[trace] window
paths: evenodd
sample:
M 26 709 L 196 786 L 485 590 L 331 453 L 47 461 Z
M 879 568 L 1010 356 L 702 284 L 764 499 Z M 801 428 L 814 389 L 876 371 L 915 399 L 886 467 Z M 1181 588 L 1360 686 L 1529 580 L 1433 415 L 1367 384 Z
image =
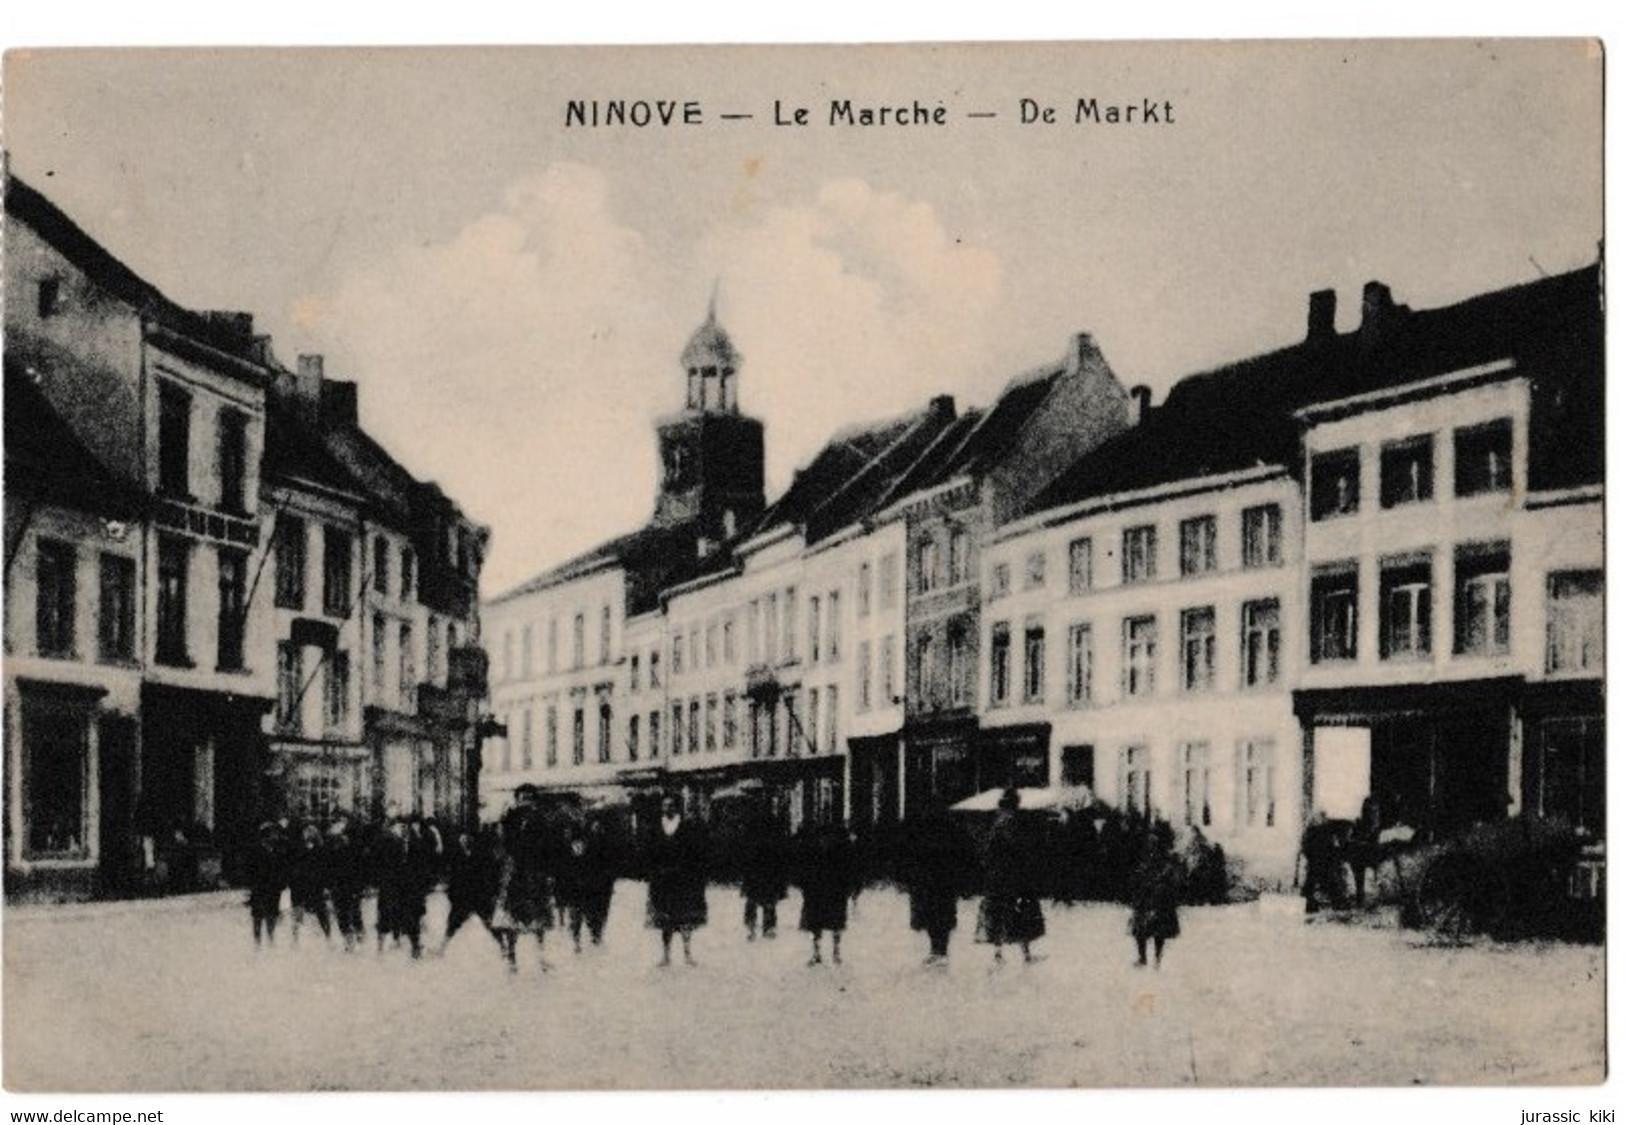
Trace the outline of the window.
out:
M 808 646 L 807 650 L 809 663 L 816 664 L 821 660 L 821 599 L 816 595 L 809 598 L 808 609 Z
M 503 635 L 502 648 L 502 665 L 501 676 L 504 680 L 513 678 L 514 672 L 514 634 L 510 631 L 505 631 Z
M 387 646 L 388 640 L 386 619 L 380 614 L 375 614 L 372 619 L 371 640 L 371 659 L 372 681 L 380 698 L 383 696 L 383 687 L 387 674 Z
M 761 626 L 760 621 L 760 602 L 754 599 L 748 604 L 746 615 L 747 634 L 746 638 L 747 652 L 747 662 L 753 664 L 763 662 L 760 647 Z
M 572 720 L 572 742 L 571 765 L 580 767 L 585 761 L 585 710 L 583 704 L 577 704 L 573 707 Z
M 65 699 L 45 698 L 32 694 L 24 696 L 22 717 L 23 779 L 22 791 L 25 796 L 26 852 L 29 859 L 81 858 L 88 855 L 88 791 L 90 710 Z
M 1181 688 L 1189 693 L 1211 690 L 1215 677 L 1216 639 L 1215 611 L 1212 606 L 1182 610 L 1181 619 Z
M 1154 581 L 1157 572 L 1156 563 L 1157 545 L 1156 528 L 1152 524 L 1125 528 L 1123 535 L 1123 549 L 1122 564 L 1123 582 L 1127 584 Z
M 400 706 L 403 711 L 410 712 L 415 709 L 416 676 L 413 626 L 409 623 L 401 623 L 399 627 L 399 676 Z
M 579 612 L 574 615 L 573 621 L 572 644 L 572 668 L 581 669 L 585 664 L 585 614 Z
M 520 746 L 521 750 L 520 760 L 521 768 L 525 770 L 531 770 L 533 762 L 533 709 L 527 706 L 522 713 Z
M 277 692 L 275 720 L 279 728 L 297 729 L 299 700 L 302 687 L 302 651 L 290 641 L 280 641 L 277 646 Z
M 1311 659 L 1315 662 L 1354 660 L 1357 655 L 1358 613 L 1358 582 L 1357 571 L 1353 562 L 1326 568 L 1318 568 L 1311 578 L 1310 599 L 1312 616 Z
M 1319 520 L 1357 512 L 1359 505 L 1360 473 L 1360 453 L 1356 447 L 1314 455 L 1311 460 L 1310 505 L 1311 520 Z
M 77 555 L 73 544 L 56 540 L 39 539 L 36 546 L 37 565 L 36 650 L 41 656 L 70 657 L 74 655 L 77 602 Z
M 1433 495 L 1433 441 L 1431 435 L 1423 435 L 1399 441 L 1383 444 L 1380 457 L 1380 501 L 1383 509 L 1430 500 Z
M 135 656 L 135 566 L 133 558 L 104 553 L 100 558 L 99 651 L 100 658 L 108 661 L 133 660 Z
M 344 531 L 330 526 L 324 528 L 323 589 L 323 612 L 330 616 L 348 618 L 351 606 L 351 559 L 352 545 L 350 535 Z
M 687 751 L 691 754 L 697 754 L 701 751 L 700 732 L 700 726 L 701 704 L 699 698 L 695 697 L 689 701 L 688 708 Z
M 546 669 L 549 674 L 555 673 L 557 669 L 558 644 L 559 638 L 558 621 L 556 617 L 550 617 L 547 624 L 546 642 L 547 646 L 546 655 Z
M 159 491 L 178 497 L 189 497 L 190 428 L 192 399 L 189 393 L 167 382 L 159 382 L 159 423 L 158 427 L 159 479 Z
M 722 653 L 722 659 L 726 665 L 732 665 L 736 659 L 736 653 L 734 631 L 734 620 L 731 613 L 721 621 Z
M 329 731 L 339 730 L 345 725 L 349 714 L 350 671 L 349 653 L 335 650 L 327 656 L 324 701 L 324 724 Z
M 372 587 L 373 591 L 380 595 L 387 595 L 389 591 L 389 550 L 387 541 L 382 535 L 375 536 L 372 555 L 373 564 Z
M 1061 754 L 1061 785 L 1066 786 L 1085 786 L 1093 789 L 1095 785 L 1095 761 L 1094 746 L 1090 744 L 1063 746 Z
M 1411 559 L 1384 561 L 1380 575 L 1380 652 L 1383 659 L 1414 659 L 1428 657 L 1431 652 L 1432 610 L 1432 557 L 1419 557 Z
M 915 588 L 917 593 L 930 593 L 938 584 L 939 551 L 934 537 L 927 536 L 921 540 L 916 549 Z
M 425 672 L 428 683 L 439 684 L 441 679 L 440 621 L 430 614 L 427 623 Z
M 881 642 L 879 654 L 880 701 L 883 706 L 889 706 L 895 703 L 897 694 L 895 681 L 896 667 L 896 653 L 895 638 L 887 635 Z
M 1454 433 L 1455 459 L 1455 490 L 1457 496 L 1462 497 L 1509 490 L 1511 486 L 1512 425 L 1511 419 L 1500 419 L 1483 425 L 1457 429 Z
M 898 570 L 898 559 L 896 553 L 888 553 L 880 559 L 879 594 L 880 608 L 885 609 L 895 608 L 897 602 Z
M 247 449 L 248 416 L 240 411 L 227 409 L 221 411 L 218 420 L 218 464 L 221 488 L 220 508 L 235 513 L 246 513 Z
M 1237 777 L 1240 809 L 1239 822 L 1246 827 L 1273 827 L 1275 823 L 1275 744 L 1271 739 L 1242 740 L 1239 745 Z
M 297 517 L 281 514 L 277 522 L 274 546 L 276 572 L 275 579 L 275 605 L 280 608 L 303 610 L 305 599 L 307 532 L 305 522 Z
M 1155 617 L 1144 616 L 1125 619 L 1123 629 L 1123 690 L 1125 696 L 1147 696 L 1154 693 L 1156 675 L 1157 623 Z
M 661 686 L 660 669 L 660 653 L 652 650 L 649 655 L 649 686 L 651 690 L 657 689 Z
M 949 628 L 947 639 L 947 648 L 949 700 L 951 706 L 960 707 L 969 705 L 972 701 L 973 665 L 971 654 L 969 631 L 963 623 L 953 623 Z
M 559 735 L 559 722 L 558 709 L 555 704 L 548 704 L 545 714 L 544 740 L 544 760 L 546 768 L 553 768 L 558 765 Z
M 1256 569 L 1280 565 L 1282 560 L 1281 549 L 1281 533 L 1282 517 L 1280 505 L 1267 504 L 1246 508 L 1242 514 L 1242 545 L 1243 567 L 1250 569 Z
M 763 618 L 763 662 L 771 664 L 777 660 L 779 649 L 778 627 L 779 623 L 778 616 L 777 595 L 769 594 L 761 601 Z
M 867 617 L 871 609 L 872 573 L 871 566 L 867 561 L 859 566 L 857 585 L 857 613 L 860 618 Z
M 599 665 L 606 665 L 610 662 L 611 656 L 612 626 L 612 610 L 609 605 L 601 607 L 600 616 L 599 643 Z
M 872 689 L 871 644 L 866 640 L 859 643 L 858 658 L 858 672 L 859 710 L 868 711 L 872 705 Z
M 1180 751 L 1183 787 L 1183 822 L 1187 825 L 1206 827 L 1212 825 L 1212 813 L 1210 796 L 1211 774 L 1210 751 L 1208 742 L 1188 742 L 1181 745 Z
M 990 705 L 995 706 L 1006 706 L 1010 699 L 1010 632 L 1008 623 L 1000 622 L 993 625 L 990 650 Z
M 1509 647 L 1510 615 L 1509 548 L 1505 542 L 1466 545 L 1457 548 L 1455 560 L 1456 569 L 1455 600 L 1455 653 L 1465 655 L 1492 655 L 1506 653 Z
M 658 758 L 661 751 L 661 713 L 657 710 L 651 710 L 648 715 L 648 735 L 649 755 L 651 759 Z
M 220 548 L 218 554 L 217 668 L 221 670 L 241 670 L 244 666 L 244 648 L 246 613 L 246 583 L 247 555 L 235 549 Z
M 1068 593 L 1079 594 L 1089 591 L 1093 585 L 1093 561 L 1092 538 L 1085 537 L 1072 540 L 1068 546 Z
M 712 753 L 718 749 L 718 697 L 714 694 L 706 696 L 705 705 L 704 728 L 705 750 Z
M 1547 671 L 1554 673 L 1601 670 L 1604 665 L 1605 622 L 1603 608 L 1604 577 L 1601 571 L 1553 572 L 1548 579 L 1547 602 Z
M 1121 749 L 1119 761 L 1119 786 L 1123 810 L 1149 816 L 1152 810 L 1151 791 L 1152 779 L 1149 750 L 1144 746 L 1128 746 Z
M 533 627 L 529 624 L 525 624 L 522 629 L 520 637 L 520 675 L 527 680 L 533 678 Z
M 965 528 L 955 527 L 949 530 L 948 580 L 950 585 L 957 586 L 970 580 L 972 576 L 969 546 L 969 536 Z
M 838 686 L 830 685 L 826 693 L 827 719 L 825 725 L 826 751 L 830 753 L 836 753 L 839 747 L 838 734 Z
M 796 660 L 797 616 L 798 599 L 796 587 L 790 587 L 785 592 L 783 636 L 784 650 L 784 659 L 788 661 Z
M 1068 629 L 1067 688 L 1066 698 L 1068 706 L 1077 707 L 1086 706 L 1090 703 L 1092 695 L 1093 653 L 1092 627 L 1088 624 L 1072 624 Z
M 784 744 L 787 757 L 798 756 L 801 750 L 804 733 L 800 719 L 799 695 L 795 690 L 785 691 L 783 698 L 784 722 L 785 733 Z
M 736 747 L 738 742 L 738 703 L 737 696 L 732 692 L 727 692 L 723 698 L 722 729 L 723 745 L 725 749 L 732 749 Z
M 991 572 L 989 598 L 993 600 L 1007 596 L 1010 591 L 1010 568 L 1008 562 L 1000 562 L 993 566 Z
M 1254 687 L 1278 682 L 1280 671 L 1280 611 L 1278 599 L 1245 602 L 1242 608 L 1242 683 L 1244 687 Z
M 598 735 L 597 760 L 601 765 L 612 762 L 613 711 L 610 703 L 604 700 L 600 700 L 598 711 Z
M 60 311 L 61 303 L 61 289 L 60 278 L 47 278 L 39 281 L 37 289 L 37 308 L 38 316 L 42 319 L 55 315 Z
M 1043 588 L 1046 577 L 1046 554 L 1042 551 L 1034 551 L 1027 556 L 1025 571 L 1025 588 L 1030 589 Z
M 922 705 L 933 707 L 938 706 L 935 678 L 935 653 L 933 639 L 930 633 L 922 632 L 917 636 L 915 654 L 915 686 L 916 696 Z
M 639 654 L 631 654 L 629 661 L 629 692 L 636 693 L 641 690 L 641 658 Z
M 410 546 L 402 546 L 400 554 L 400 565 L 401 581 L 400 596 L 403 601 L 407 600 L 412 596 L 414 584 L 415 568 L 415 556 Z
M 187 595 L 190 548 L 189 542 L 175 537 L 161 536 L 158 549 L 158 588 L 156 634 L 156 658 L 160 664 L 185 665 L 189 663 L 187 652 Z
M 701 667 L 701 627 L 696 625 L 687 633 L 688 643 L 688 651 L 687 666 L 690 672 L 698 672 Z
M 627 738 L 628 762 L 639 762 L 640 752 L 640 737 L 641 715 L 634 714 L 629 717 Z
M 827 600 L 828 622 L 828 659 L 832 664 L 840 659 L 841 647 L 840 595 L 838 590 L 830 590 Z
M 1042 624 L 1028 622 L 1024 631 L 1023 702 L 1042 702 L 1044 695 L 1045 667 L 1045 631 Z
M 820 750 L 819 731 L 822 699 L 820 689 L 815 687 L 809 690 L 804 733 L 804 744 L 808 754 L 816 755 Z
M 1183 577 L 1191 577 L 1209 573 L 1217 568 L 1216 550 L 1217 532 L 1216 518 L 1210 515 L 1183 520 L 1180 524 L 1180 572 Z

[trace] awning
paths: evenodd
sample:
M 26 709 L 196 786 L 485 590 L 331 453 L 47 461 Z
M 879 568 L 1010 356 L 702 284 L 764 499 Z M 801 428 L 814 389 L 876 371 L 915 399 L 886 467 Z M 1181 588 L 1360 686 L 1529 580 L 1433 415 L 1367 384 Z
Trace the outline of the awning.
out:
M 1020 799 L 1020 810 L 1082 809 L 1095 804 L 1094 792 L 1088 786 L 1056 786 L 1043 788 L 1029 787 L 1017 789 Z M 1002 788 L 992 788 L 974 795 L 952 806 L 952 812 L 989 812 L 998 810 L 1000 801 L 1007 790 Z

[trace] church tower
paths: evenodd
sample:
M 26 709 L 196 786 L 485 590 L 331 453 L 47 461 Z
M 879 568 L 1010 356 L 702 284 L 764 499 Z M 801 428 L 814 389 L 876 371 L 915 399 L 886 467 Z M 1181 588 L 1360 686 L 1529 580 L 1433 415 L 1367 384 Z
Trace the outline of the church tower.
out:
M 695 332 L 683 350 L 680 361 L 686 383 L 685 406 L 681 413 L 661 420 L 657 425 L 661 477 L 654 516 L 655 525 L 672 526 L 694 523 L 701 538 L 730 540 L 750 526 L 764 510 L 764 427 L 760 420 L 740 415 L 738 404 L 738 371 L 742 359 L 716 318 L 714 296 L 705 321 Z

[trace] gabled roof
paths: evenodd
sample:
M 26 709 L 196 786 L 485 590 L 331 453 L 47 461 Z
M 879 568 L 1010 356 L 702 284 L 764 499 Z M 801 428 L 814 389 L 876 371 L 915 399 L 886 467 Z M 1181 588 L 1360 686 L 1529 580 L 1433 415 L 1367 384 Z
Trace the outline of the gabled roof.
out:
M 22 494 L 86 512 L 116 517 L 134 516 L 145 509 L 145 499 L 141 492 L 120 479 L 96 458 L 50 404 L 29 373 L 27 361 L 11 346 L 4 354 L 4 397 L 3 425 L 5 488 L 9 498 Z
M 256 368 L 265 362 L 263 341 L 252 334 L 252 319 L 245 314 L 193 312 L 176 304 L 102 246 L 41 193 L 16 176 L 8 173 L 5 178 L 4 204 L 6 213 L 29 227 L 104 290 L 181 338 L 175 342 L 198 341 Z
M 1396 387 L 1505 358 L 1513 358 L 1533 384 L 1530 488 L 1543 491 L 1603 480 L 1603 383 L 1600 266 L 1594 266 L 1484 294 L 1446 307 L 1416 311 L 1394 306 L 1360 329 L 1313 338 L 1187 377 L 1174 386 L 1165 402 L 1140 423 L 1073 464 L 1026 509 L 1035 512 L 1105 495 L 1269 464 L 1298 468 L 1298 424 L 1292 414 L 1305 406 Z
M 266 408 L 266 435 L 261 468 L 262 479 L 271 482 L 307 481 L 336 491 L 367 496 L 367 488 L 329 452 L 320 435 L 298 418 L 295 412 L 273 398 L 268 398 Z

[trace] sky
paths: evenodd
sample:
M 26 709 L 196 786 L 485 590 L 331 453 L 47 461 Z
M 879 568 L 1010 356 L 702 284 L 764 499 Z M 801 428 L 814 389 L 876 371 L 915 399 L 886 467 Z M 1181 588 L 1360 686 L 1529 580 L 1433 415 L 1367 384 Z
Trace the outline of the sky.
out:
M 1149 384 L 1158 402 L 1178 377 L 1300 338 L 1310 290 L 1337 288 L 1341 328 L 1357 322 L 1360 285 L 1379 278 L 1413 308 L 1437 305 L 1594 261 L 1602 234 L 1602 70 L 1599 50 L 1586 41 L 1029 44 L 922 47 L 11 51 L 4 72 L 5 144 L 11 167 L 129 265 L 184 306 L 251 310 L 284 364 L 321 352 L 331 375 L 359 383 L 362 420 L 414 473 L 438 481 L 494 533 L 483 588 L 491 595 L 648 518 L 656 484 L 654 423 L 683 405 L 678 354 L 712 301 L 742 356 L 740 406 L 765 421 L 770 495 L 841 426 L 896 415 L 944 392 L 964 407 L 988 403 L 1010 379 L 1061 357 L 1072 333 L 1089 331 L 1124 384 Z M 696 101 L 704 122 L 695 126 L 566 128 L 569 99 Z M 830 101 L 944 108 L 945 126 L 830 125 Z M 1172 103 L 1172 124 L 1074 124 L 1077 101 Z M 1021 122 L 1022 98 L 1055 110 L 1055 124 Z M 806 127 L 775 125 L 777 115 L 808 108 Z

